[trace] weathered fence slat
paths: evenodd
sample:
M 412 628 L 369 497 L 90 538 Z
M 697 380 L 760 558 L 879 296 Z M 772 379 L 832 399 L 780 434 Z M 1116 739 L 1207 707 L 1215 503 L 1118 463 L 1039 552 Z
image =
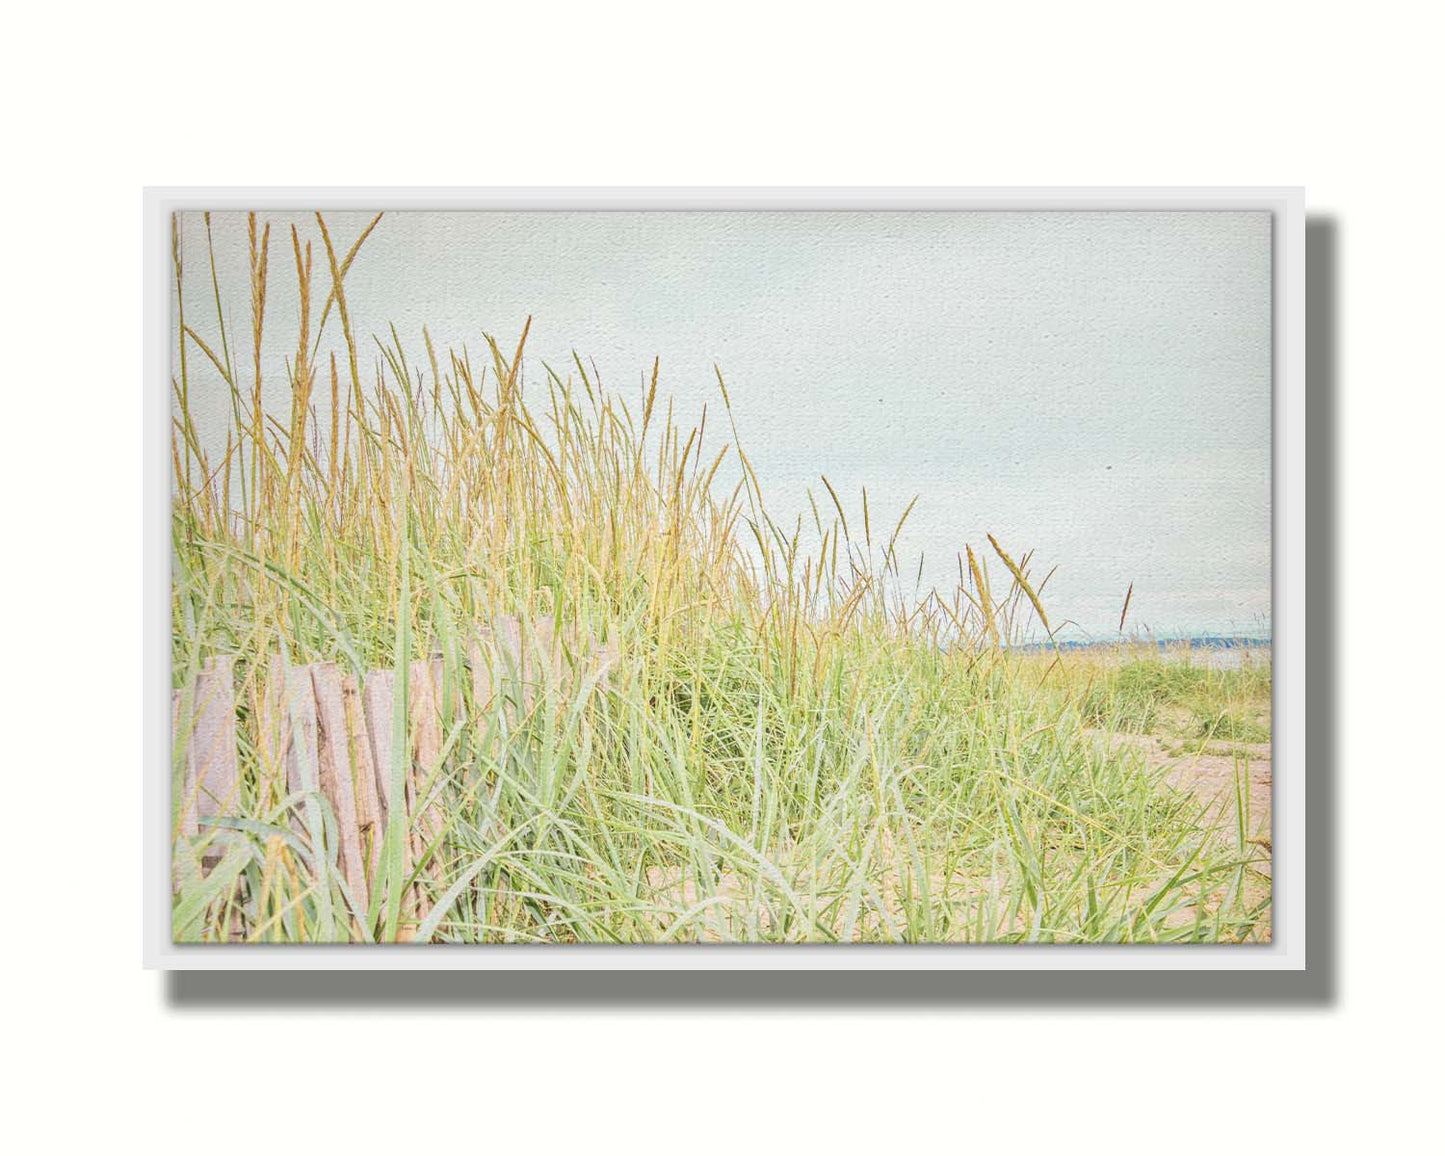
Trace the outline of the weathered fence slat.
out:
M 309 667 L 317 716 L 319 757 L 318 774 L 320 789 L 332 806 L 339 831 L 339 857 L 342 874 L 357 906 L 358 917 L 363 917 L 369 902 L 366 867 L 363 857 L 355 796 L 353 771 L 340 676 L 335 663 L 322 663 Z
M 285 797 L 289 775 L 287 769 L 291 741 L 289 712 L 283 661 L 278 655 L 270 662 L 267 681 L 256 691 L 257 717 L 260 759 L 258 793 L 263 810 L 268 812 Z
M 365 728 L 364 739 L 369 745 L 384 833 L 394 817 L 400 815 L 404 823 L 406 815 L 405 791 L 401 799 L 393 799 L 391 788 L 391 757 L 396 685 L 393 671 L 379 670 L 367 675 L 362 692 L 362 703 Z M 399 914 L 399 921 L 409 922 L 415 919 L 414 888 L 407 888 Z M 411 839 L 402 839 L 404 872 L 409 874 L 413 863 Z M 381 887 L 381 880 L 377 877 L 375 884 Z
M 392 807 L 390 775 L 394 692 L 394 677 L 390 670 L 377 670 L 366 676 L 362 697 L 366 735 L 371 755 L 383 824 L 388 822 Z
M 344 676 L 341 681 L 341 693 L 347 738 L 351 756 L 353 794 L 355 802 L 358 834 L 364 859 L 364 869 L 367 880 L 374 880 L 379 862 L 384 819 L 379 800 L 375 766 L 358 681 L 354 676 Z
M 480 719 L 490 706 L 493 694 L 493 683 L 491 667 L 480 641 L 473 639 L 469 646 L 468 655 L 471 668 L 472 686 L 472 706 Z
M 423 793 L 433 781 L 439 766 L 442 746 L 441 717 L 442 662 L 437 659 L 415 661 L 410 666 L 409 717 L 412 733 L 413 755 L 411 773 L 408 778 L 407 808 L 411 817 L 412 863 L 419 862 L 428 847 L 442 831 L 445 820 L 441 805 L 434 801 L 422 811 Z M 444 873 L 435 854 L 424 869 L 434 880 L 441 881 Z M 418 885 L 417 912 L 419 918 L 424 918 L 430 909 L 430 901 Z
M 185 837 L 196 837 L 201 831 L 200 821 L 238 810 L 240 783 L 237 763 L 234 661 L 230 655 L 206 660 L 195 680 L 192 698 L 190 726 L 186 740 L 180 831 Z M 180 731 L 186 720 L 180 718 L 180 702 L 176 706 L 176 731 Z
M 183 718 L 185 694 L 180 690 L 173 692 L 173 743 L 184 744 L 180 814 L 177 834 L 187 841 L 199 838 L 213 841 L 217 830 L 208 820 L 241 813 L 241 781 L 238 760 L 233 656 L 219 656 L 206 660 L 191 685 L 190 718 Z M 244 940 L 244 918 L 233 886 L 224 897 L 232 905 L 226 936 L 233 942 Z M 222 848 L 212 843 L 203 852 L 199 868 L 207 875 L 222 858 Z M 180 864 L 172 863 L 173 886 L 180 887 Z
M 315 697 L 309 668 L 302 666 L 280 666 L 279 661 L 272 666 L 273 677 L 281 676 L 285 689 L 285 707 L 289 711 L 288 744 L 286 751 L 287 788 L 292 794 L 319 788 L 318 772 L 319 760 L 318 727 Z

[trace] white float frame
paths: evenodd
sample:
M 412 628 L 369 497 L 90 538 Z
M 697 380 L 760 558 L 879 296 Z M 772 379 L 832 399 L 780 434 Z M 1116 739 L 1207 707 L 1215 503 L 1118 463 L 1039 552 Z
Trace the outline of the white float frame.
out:
M 1305 217 L 1303 188 L 313 188 L 165 187 L 144 190 L 144 478 L 143 963 L 148 968 L 166 970 L 616 970 L 1301 971 L 1306 969 L 1305 368 Z M 1269 944 L 1207 945 L 335 945 L 174 944 L 170 934 L 170 673 L 170 217 L 175 211 L 200 210 L 758 210 L 1269 211 L 1273 218 L 1273 939 Z

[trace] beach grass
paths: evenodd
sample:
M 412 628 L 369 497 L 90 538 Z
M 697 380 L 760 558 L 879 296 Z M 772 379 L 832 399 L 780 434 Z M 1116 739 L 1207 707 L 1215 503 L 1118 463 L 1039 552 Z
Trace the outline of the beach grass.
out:
M 582 357 L 554 366 L 526 357 L 527 331 L 468 350 L 438 350 L 429 335 L 353 333 L 345 277 L 367 237 L 335 238 L 318 213 L 314 227 L 279 238 L 252 216 L 249 317 L 238 334 L 219 295 L 192 297 L 197 280 L 175 248 L 178 305 L 173 416 L 173 662 L 175 687 L 186 687 L 210 655 L 235 655 L 241 778 L 230 814 L 193 841 L 177 835 L 176 936 L 188 939 L 484 943 L 791 942 L 1239 942 L 1268 936 L 1269 894 L 1246 884 L 1268 867 L 1241 811 L 1225 821 L 1114 733 L 1174 728 L 1204 741 L 1267 742 L 1268 661 L 1213 671 L 1178 656 L 1022 652 L 1008 642 L 1048 629 L 1045 584 L 1028 553 L 993 539 L 961 548 L 956 587 L 920 593 L 896 546 L 911 509 L 886 512 L 840 494 L 821 474 L 808 510 L 772 512 L 733 419 L 726 377 L 695 427 L 677 421 L 656 363 L 632 397 L 604 387 Z M 404 688 L 415 657 L 439 657 L 449 691 L 439 765 L 426 790 L 426 854 L 408 866 L 401 823 L 390 824 L 365 905 L 351 895 L 336 866 L 335 819 L 321 794 L 286 795 L 265 772 L 257 704 L 272 661 L 334 662 L 355 678 L 389 669 Z M 516 620 L 522 647 L 541 654 L 545 638 L 567 639 L 560 668 L 480 700 L 467 673 L 478 628 Z M 295 326 L 285 412 L 263 407 L 261 337 L 273 325 Z M 199 429 L 193 403 L 200 389 L 223 391 L 231 417 L 226 430 Z M 276 276 L 295 278 L 300 314 L 280 319 L 267 310 L 267 288 Z M 399 711 L 387 774 L 401 776 L 410 738 Z M 411 915 L 405 895 L 425 892 L 425 916 Z

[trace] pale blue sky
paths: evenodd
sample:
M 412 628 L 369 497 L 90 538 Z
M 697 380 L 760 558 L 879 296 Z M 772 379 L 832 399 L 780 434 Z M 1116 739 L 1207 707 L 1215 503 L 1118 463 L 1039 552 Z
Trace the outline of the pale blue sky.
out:
M 423 363 L 422 324 L 438 344 L 485 350 L 484 331 L 509 348 L 531 313 L 525 372 L 540 385 L 542 358 L 561 371 L 575 348 L 612 387 L 632 392 L 659 355 L 662 385 L 688 423 L 718 397 L 713 363 L 723 369 L 743 439 L 775 516 L 790 524 L 823 473 L 856 508 L 865 483 L 876 523 L 891 526 L 915 493 L 922 493 L 901 542 L 910 575 L 923 551 L 925 585 L 952 586 L 956 552 L 992 533 L 1017 554 L 1034 548 L 1040 571 L 1059 565 L 1045 600 L 1052 617 L 1073 619 L 1091 634 L 1111 634 L 1128 584 L 1136 584 L 1129 622 L 1161 631 L 1268 631 L 1270 567 L 1270 216 L 1260 212 L 1076 213 L 440 213 L 388 213 L 361 251 L 346 281 L 354 329 L 363 338 L 395 327 L 410 354 Z M 293 222 L 314 242 L 321 285 L 325 258 L 313 217 L 273 214 L 265 364 L 272 401 L 281 406 L 297 308 L 288 227 Z M 245 215 L 212 214 L 221 292 L 233 341 L 249 329 Z M 182 229 L 188 319 L 207 337 L 216 329 L 200 214 L 187 214 Z M 347 248 L 370 215 L 329 214 L 333 238 Z M 202 419 L 219 429 L 227 411 L 217 390 Z M 333 319 L 322 347 L 345 348 Z

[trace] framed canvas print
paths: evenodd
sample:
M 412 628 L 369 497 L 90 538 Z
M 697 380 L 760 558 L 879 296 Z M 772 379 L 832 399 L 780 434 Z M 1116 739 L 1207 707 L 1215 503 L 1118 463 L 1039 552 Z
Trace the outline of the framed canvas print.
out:
M 163 968 L 1299 969 L 1304 966 L 1303 198 L 1294 189 L 864 190 L 646 190 L 150 189 L 146 197 L 146 963 Z

